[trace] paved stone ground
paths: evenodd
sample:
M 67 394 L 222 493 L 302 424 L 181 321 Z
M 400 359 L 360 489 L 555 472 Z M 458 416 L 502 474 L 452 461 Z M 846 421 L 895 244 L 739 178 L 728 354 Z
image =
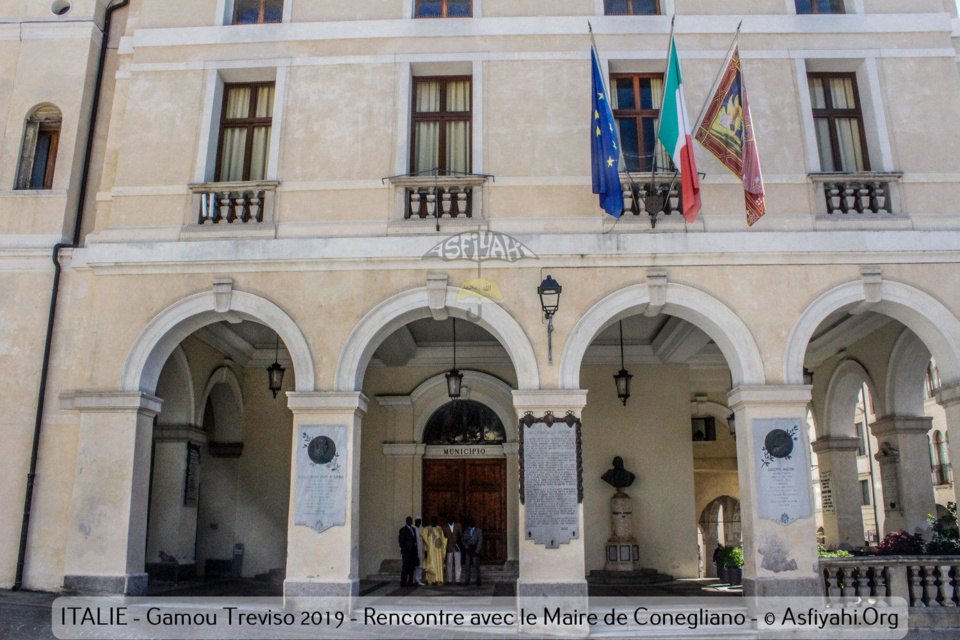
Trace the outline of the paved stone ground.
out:
M 19 592 L 0 590 L 0 640 L 48 640 L 54 638 L 51 622 L 51 607 L 58 594 L 23 591 Z M 491 584 L 481 587 L 450 585 L 439 587 L 400 587 L 397 583 L 369 581 L 362 581 L 361 594 L 365 598 L 388 599 L 400 598 L 403 606 L 415 607 L 437 597 L 456 596 L 480 598 L 490 601 L 494 598 L 515 596 L 513 584 Z M 210 582 L 150 589 L 159 597 L 175 599 L 190 597 L 275 597 L 280 595 L 280 584 L 243 580 L 222 580 Z M 687 580 L 664 584 L 633 588 L 622 586 L 591 586 L 590 595 L 601 597 L 674 597 L 716 595 L 731 595 L 729 588 L 713 585 L 708 581 Z M 450 633 L 442 629 L 431 629 L 404 627 L 369 627 L 349 622 L 334 633 L 319 637 L 315 630 L 311 635 L 297 630 L 278 629 L 275 638 L 329 637 L 334 638 L 448 638 Z M 514 632 L 467 631 L 470 638 L 515 638 L 519 635 Z M 525 634 L 523 638 L 534 638 Z

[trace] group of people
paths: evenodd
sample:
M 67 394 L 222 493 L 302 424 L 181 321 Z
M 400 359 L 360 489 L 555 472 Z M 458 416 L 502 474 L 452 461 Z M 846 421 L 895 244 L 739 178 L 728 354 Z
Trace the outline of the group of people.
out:
M 470 517 L 462 525 L 449 516 L 444 518 L 441 526 L 437 517 L 431 517 L 429 526 L 423 526 L 423 519 L 418 518 L 407 517 L 405 526 L 400 529 L 398 539 L 402 557 L 401 586 L 456 584 L 469 584 L 475 566 L 476 572 L 476 585 L 481 587 L 480 560 L 483 538 L 481 530 Z M 461 575 L 465 566 L 465 576 Z

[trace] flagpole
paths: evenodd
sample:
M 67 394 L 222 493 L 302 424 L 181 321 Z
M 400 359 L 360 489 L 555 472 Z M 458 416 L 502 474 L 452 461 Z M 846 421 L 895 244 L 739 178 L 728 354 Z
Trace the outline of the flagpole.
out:
M 702 124 L 703 119 L 712 100 L 715 95 L 734 50 L 737 44 L 742 25 L 742 20 L 741 20 L 735 33 L 733 40 L 721 65 L 715 80 L 707 96 L 693 130 L 695 133 L 699 130 Z
M 653 156 L 651 160 L 651 170 L 650 195 L 657 196 L 656 178 L 659 138 L 663 119 L 661 113 L 657 121 L 657 131 L 654 140 Z M 668 47 L 667 66 L 665 78 L 669 76 L 669 70 L 674 48 L 673 43 L 676 14 L 674 14 L 671 20 L 671 27 L 668 42 Z M 647 211 L 651 217 L 651 225 L 655 229 L 659 211 Z M 666 81 L 662 82 L 662 90 L 660 103 L 660 109 L 662 112 L 666 91 Z M 664 209 L 668 206 L 669 190 L 664 199 Z
M 588 20 L 588 28 L 592 47 L 597 57 L 598 65 L 600 62 L 600 57 L 599 50 L 597 46 L 592 28 L 592 24 Z M 610 93 L 605 81 L 604 75 L 601 68 L 601 82 L 604 93 L 609 97 Z M 633 193 L 633 189 L 636 185 L 633 180 L 628 167 L 626 173 L 626 174 L 631 186 L 631 193 Z M 622 215 L 621 211 L 621 216 L 617 218 L 617 221 L 614 226 L 619 222 Z M 618 135 L 618 141 L 622 145 L 622 140 L 620 140 Z M 622 152 L 622 148 L 617 150 Z M 624 159 L 626 162 L 626 157 L 624 154 Z

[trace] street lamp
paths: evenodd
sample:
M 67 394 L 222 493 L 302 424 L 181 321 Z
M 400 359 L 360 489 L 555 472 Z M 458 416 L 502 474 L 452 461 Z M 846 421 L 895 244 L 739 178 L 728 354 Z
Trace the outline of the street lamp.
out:
M 282 383 L 285 371 L 285 368 L 280 365 L 278 360 L 279 346 L 279 333 L 276 340 L 275 355 L 275 362 L 267 368 L 269 389 L 273 394 L 274 400 L 282 387 Z
M 449 372 L 445 374 L 448 391 L 448 395 L 451 400 L 457 400 L 461 395 L 463 375 L 456 367 L 456 318 L 453 318 L 453 367 Z
M 552 319 L 558 309 L 562 287 L 552 276 L 548 276 L 542 281 L 537 290 L 539 295 L 544 316 L 548 323 L 548 362 L 552 366 L 552 340 L 553 326 Z
M 728 427 L 729 425 L 730 435 L 736 439 L 736 418 L 735 413 L 732 412 L 727 419 Z
M 624 360 L 624 347 L 623 340 L 622 319 L 619 323 L 621 361 L 621 370 L 614 376 L 616 385 L 618 397 L 622 402 L 625 407 L 630 396 L 630 382 L 633 376 L 625 369 Z

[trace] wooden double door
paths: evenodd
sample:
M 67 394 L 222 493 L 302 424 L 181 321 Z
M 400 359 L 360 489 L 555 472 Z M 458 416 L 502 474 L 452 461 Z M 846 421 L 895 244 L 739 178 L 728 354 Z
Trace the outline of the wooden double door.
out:
M 481 551 L 481 561 L 485 564 L 503 564 L 507 558 L 506 519 L 506 459 L 423 459 L 423 472 L 422 514 L 427 524 L 433 516 L 440 521 L 449 514 L 462 523 L 467 518 L 472 518 L 482 530 L 483 544 Z

